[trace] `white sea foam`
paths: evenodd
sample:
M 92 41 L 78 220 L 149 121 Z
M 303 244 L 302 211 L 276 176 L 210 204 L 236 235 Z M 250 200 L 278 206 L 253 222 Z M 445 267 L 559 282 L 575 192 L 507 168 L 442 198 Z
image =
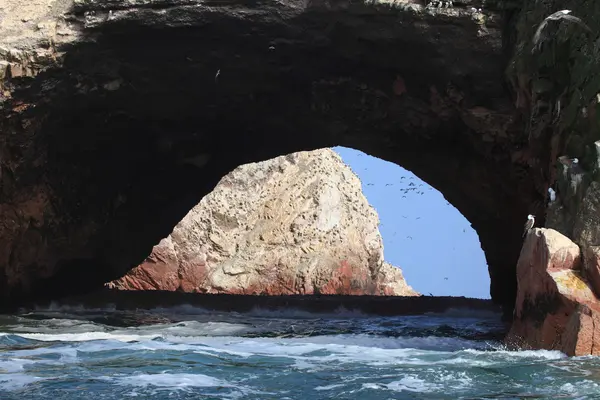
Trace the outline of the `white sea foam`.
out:
M 146 386 L 154 386 L 169 389 L 178 389 L 190 387 L 234 387 L 226 381 L 202 374 L 182 374 L 160 373 L 158 374 L 139 374 L 114 378 L 114 382 L 123 385 L 148 387 Z
M 493 348 L 480 341 L 432 336 L 384 336 L 399 327 L 398 333 L 422 328 L 427 332 L 442 323 L 462 329 L 477 322 L 460 322 L 450 317 L 362 318 L 354 325 L 341 320 L 347 317 L 322 319 L 311 313 L 305 315 L 273 314 L 257 309 L 256 316 L 244 318 L 241 314 L 225 313 L 228 322 L 216 322 L 208 312 L 195 319 L 203 320 L 161 323 L 136 327 L 118 328 L 87 321 L 80 316 L 72 319 L 56 314 L 45 320 L 13 318 L 14 324 L 3 325 L 11 336 L 3 341 L 3 350 L 0 354 L 0 392 L 16 390 L 33 383 L 29 391 L 39 386 L 45 393 L 60 385 L 46 385 L 46 380 L 76 379 L 82 371 L 87 378 L 103 381 L 105 391 L 115 390 L 112 399 L 130 397 L 146 398 L 156 391 L 183 391 L 217 397 L 248 397 L 248 393 L 256 393 L 265 381 L 268 389 L 277 388 L 274 398 L 301 398 L 311 395 L 332 397 L 375 395 L 364 391 L 380 391 L 376 396 L 391 397 L 414 396 L 436 396 L 475 397 L 498 389 L 498 382 L 510 382 L 511 388 L 521 390 L 526 394 L 582 396 L 598 392 L 600 388 L 593 378 L 600 367 L 595 358 L 567 359 L 564 354 L 554 351 L 509 351 L 500 347 Z M 300 328 L 291 331 L 307 333 L 314 324 L 329 327 L 338 332 L 349 327 L 368 333 L 297 337 L 242 337 L 243 333 L 289 332 L 290 322 Z M 545 378 L 552 369 L 558 375 L 556 382 Z M 312 384 L 303 388 L 298 376 Z M 164 366 L 163 373 L 155 373 L 157 365 Z M 515 373 L 503 374 L 516 365 Z M 190 307 L 187 312 L 203 312 Z M 319 375 L 304 373 L 319 370 Z M 178 320 L 172 314 L 168 320 Z
M 237 334 L 244 332 L 252 331 L 252 327 L 244 324 L 234 324 L 222 322 L 211 322 L 203 323 L 195 321 L 188 321 L 172 324 L 162 324 L 150 325 L 138 328 L 115 329 L 109 330 L 98 324 L 67 325 L 64 329 L 54 326 L 40 326 L 32 328 L 20 326 L 10 333 L 28 339 L 40 341 L 51 341 L 74 342 L 101 340 L 116 340 L 124 342 L 151 340 L 164 337 L 191 336 L 219 336 Z M 62 333 L 53 333 L 60 330 Z
M 98 340 L 116 340 L 126 342 L 139 341 L 144 339 L 149 340 L 161 337 L 160 334 L 141 335 L 137 334 L 122 334 L 110 332 L 88 332 L 84 333 L 68 333 L 56 334 L 34 333 L 18 333 L 18 335 L 24 338 L 40 341 L 51 341 L 74 342 Z
M 360 363 L 377 366 L 400 364 L 428 364 L 432 362 L 420 358 L 424 356 L 444 355 L 448 353 L 437 350 L 427 350 L 405 347 L 402 338 L 385 338 L 385 340 L 369 338 L 364 335 L 338 335 L 334 336 L 319 336 L 308 338 L 291 338 L 287 339 L 255 338 L 251 339 L 227 337 L 215 338 L 198 338 L 193 340 L 196 344 L 200 344 L 206 347 L 194 352 L 205 353 L 211 353 L 222 352 L 247 357 L 255 355 L 270 357 L 283 357 L 288 358 L 295 363 L 295 367 L 301 369 L 309 369 L 334 367 L 340 363 Z
M 198 373 L 194 374 L 186 373 L 177 374 L 165 372 L 156 374 L 138 374 L 126 376 L 110 377 L 103 377 L 99 378 L 121 386 L 132 386 L 144 389 L 152 389 L 152 392 L 163 391 L 172 391 L 177 390 L 186 391 L 199 388 L 214 389 L 219 389 L 228 388 L 228 392 L 219 391 L 219 398 L 242 398 L 249 394 L 274 394 L 261 391 L 254 390 L 250 388 L 231 383 L 225 380 L 216 378 L 208 375 Z M 136 393 L 140 394 L 136 391 L 128 394 Z
M 441 385 L 432 382 L 428 382 L 413 375 L 411 376 L 407 376 L 397 381 L 394 381 L 385 385 L 389 389 L 395 391 L 427 392 L 438 391 L 441 387 Z
M 346 386 L 343 384 L 330 384 L 332 385 L 319 386 L 315 387 L 314 390 L 319 391 L 327 391 L 341 387 Z
M 463 352 L 475 356 L 483 356 L 487 358 L 524 358 L 554 360 L 562 359 L 567 357 L 564 353 L 554 350 L 522 350 L 518 351 L 498 350 L 491 352 L 482 351 L 474 349 L 467 349 Z
M 451 390 L 457 390 L 467 388 L 473 384 L 473 379 L 468 376 L 464 373 L 446 373 L 426 374 L 426 376 L 420 377 L 415 374 L 407 374 L 399 379 L 387 383 L 373 382 L 362 383 L 362 390 L 389 390 L 397 392 L 409 391 L 407 392 L 426 393 L 447 392 Z
M 197 354 L 213 355 L 224 354 L 247 358 L 252 356 L 279 357 L 288 358 L 297 368 L 304 369 L 322 368 L 339 363 L 363 363 L 369 365 L 439 365 L 448 364 L 487 365 L 494 362 L 489 356 L 504 359 L 515 356 L 521 356 L 523 352 L 491 352 L 468 349 L 473 343 L 462 339 L 429 337 L 423 338 L 404 338 L 374 337 L 370 335 L 333 335 L 302 338 L 244 338 L 228 336 L 180 336 L 157 332 L 156 334 L 133 334 L 130 329 L 116 332 L 91 332 L 83 334 L 19 334 L 23 337 L 35 340 L 71 342 L 79 343 L 75 348 L 68 346 L 19 350 L 19 354 L 33 356 L 52 353 L 58 354 L 67 361 L 75 360 L 78 353 L 89 353 L 119 349 L 156 351 L 160 350 L 183 351 L 191 351 Z M 529 357 L 542 357 L 546 353 L 530 352 Z M 545 357 L 560 357 L 560 353 L 555 352 Z M 482 358 L 481 363 L 476 359 Z
M 142 332 L 153 332 L 162 333 L 163 335 L 186 336 L 223 336 L 235 334 L 246 333 L 254 330 L 252 327 L 246 324 L 238 324 L 223 322 L 207 322 L 187 321 L 168 325 L 163 324 L 155 325 L 150 325 L 138 329 Z
M 591 380 L 581 380 L 575 383 L 566 383 L 560 386 L 559 390 L 565 393 L 572 395 L 579 395 L 583 393 L 589 393 L 590 391 L 594 391 L 598 392 L 600 389 L 600 384 Z
M 77 359 L 77 352 L 88 353 L 121 349 L 157 351 L 161 350 L 186 351 L 213 356 L 223 354 L 247 358 L 255 355 L 270 357 L 287 357 L 299 369 L 323 368 L 332 363 L 364 363 L 370 365 L 448 365 L 487 366 L 499 361 L 504 362 L 517 358 L 556 360 L 566 357 L 562 353 L 555 351 L 484 351 L 473 347 L 485 347 L 484 344 L 458 338 L 430 337 L 381 337 L 364 334 L 329 335 L 299 338 L 244 338 L 232 336 L 203 336 L 209 332 L 226 333 L 247 330 L 247 325 L 222 323 L 202 323 L 191 321 L 186 323 L 154 325 L 145 327 L 82 333 L 17 333 L 23 338 L 48 342 L 80 342 L 76 347 L 43 348 L 19 350 L 19 354 L 39 355 L 53 353 L 58 354 L 67 361 Z

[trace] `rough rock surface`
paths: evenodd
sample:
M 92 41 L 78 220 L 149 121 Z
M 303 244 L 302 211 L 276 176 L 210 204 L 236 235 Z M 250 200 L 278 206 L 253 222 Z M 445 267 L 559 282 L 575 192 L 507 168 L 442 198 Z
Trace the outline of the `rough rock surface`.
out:
M 600 44 L 596 36 L 600 29 L 600 2 L 589 0 L 559 0 L 549 1 L 523 0 L 520 11 L 513 16 L 514 28 L 512 38 L 514 51 L 509 62 L 507 72 L 513 91 L 516 95 L 515 105 L 528 120 L 527 137 L 528 147 L 537 157 L 531 160 L 532 172 L 540 174 L 541 179 L 536 180 L 536 189 L 540 192 L 553 188 L 556 198 L 553 202 L 546 191 L 546 215 L 537 214 L 539 225 L 556 230 L 572 240 L 579 248 L 583 258 L 583 267 L 578 274 L 586 278 L 579 282 L 588 289 L 582 287 L 578 295 L 570 297 L 568 309 L 577 310 L 579 317 L 554 321 L 558 325 L 557 332 L 568 331 L 571 339 L 580 338 L 585 344 L 583 350 L 573 344 L 568 345 L 568 353 L 589 354 L 590 335 L 594 334 L 592 327 L 597 315 L 594 307 L 583 293 L 587 292 L 599 294 L 597 248 L 600 244 L 600 141 Z M 534 43 L 536 31 L 545 18 L 560 9 L 567 9 L 589 27 L 589 31 L 576 24 L 548 22 Z M 522 320 L 539 320 L 557 318 L 552 309 L 532 307 L 521 311 Z M 531 345 L 548 346 L 546 342 L 528 340 Z M 550 288 L 549 297 L 555 293 Z M 580 334 L 574 333 L 579 328 Z
M 298 294 L 393 295 L 418 295 L 406 282 L 400 269 L 383 262 L 383 244 L 378 228 L 379 221 L 376 211 L 370 206 L 362 193 L 359 179 L 332 149 L 323 149 L 310 152 L 300 152 L 258 163 L 242 165 L 223 178 L 211 193 L 187 214 L 168 237 L 160 242 L 145 261 L 122 278 L 110 283 L 108 287 L 138 290 L 179 290 L 184 292 L 285 295 Z
M 597 142 L 600 138 L 600 42 L 577 24 L 550 22 L 537 43 L 531 41 L 542 20 L 559 9 L 569 9 L 596 33 L 600 31 L 600 1 L 580 0 L 454 2 L 458 7 L 430 10 L 419 0 L 352 2 L 338 0 L 242 2 L 207 2 L 203 0 L 57 0 L 3 0 L 0 15 L 0 295 L 12 301 L 22 297 L 54 296 L 88 290 L 122 275 L 143 260 L 153 246 L 227 173 L 238 165 L 303 150 L 340 145 L 356 148 L 408 168 L 435 187 L 469 220 L 478 233 L 489 266 L 492 298 L 512 312 L 517 288 L 515 266 L 522 244 L 519 231 L 528 212 L 537 215 L 538 226 L 544 226 L 548 187 L 556 188 L 558 200 L 548 214 L 549 226 L 572 238 L 585 255 L 600 235 L 583 208 L 593 209 L 593 182 L 599 183 Z M 580 158 L 580 168 L 569 167 L 570 182 L 560 182 L 564 168 L 555 161 L 561 155 Z
M 0 63 L 2 94 L 0 109 L 0 295 L 14 301 L 20 297 L 53 296 L 85 292 L 121 276 L 144 260 L 154 246 L 231 170 L 245 163 L 265 160 L 285 154 L 339 145 L 355 148 L 406 167 L 437 189 L 473 224 L 488 261 L 493 299 L 511 309 L 516 287 L 514 269 L 521 245 L 520 233 L 524 214 L 542 214 L 545 183 L 535 165 L 509 92 L 502 79 L 511 44 L 502 33 L 509 31 L 504 11 L 487 1 L 485 7 L 460 1 L 452 8 L 427 9 L 424 1 L 284 1 L 126 0 L 7 1 L 0 29 Z
M 524 348 L 558 350 L 570 355 L 600 355 L 600 302 L 591 289 L 582 265 L 582 256 L 578 245 L 565 236 L 552 229 L 536 228 L 527 235 L 517 266 L 518 293 L 515 310 L 515 317 L 509 334 L 506 339 L 507 344 Z

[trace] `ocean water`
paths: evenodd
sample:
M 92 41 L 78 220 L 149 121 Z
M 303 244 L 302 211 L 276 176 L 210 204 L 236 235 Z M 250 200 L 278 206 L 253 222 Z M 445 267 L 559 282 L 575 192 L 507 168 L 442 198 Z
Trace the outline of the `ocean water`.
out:
M 133 311 L 56 307 L 15 315 L 0 316 L 0 399 L 276 399 L 600 399 L 600 360 L 592 357 L 568 358 L 557 351 L 506 351 L 499 342 L 503 329 L 498 314 L 461 310 L 419 316 L 379 317 L 341 310 L 331 314 L 313 314 L 295 310 L 269 311 L 257 309 L 248 313 L 220 313 L 187 306 Z

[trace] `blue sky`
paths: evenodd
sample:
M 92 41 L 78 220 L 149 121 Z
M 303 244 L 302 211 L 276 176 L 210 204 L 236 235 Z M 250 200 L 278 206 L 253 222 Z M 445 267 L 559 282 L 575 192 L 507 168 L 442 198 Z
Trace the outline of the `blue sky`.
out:
M 477 298 L 489 298 L 489 277 L 485 258 L 480 246 L 478 235 L 459 211 L 446 201 L 442 194 L 421 180 L 412 173 L 395 164 L 371 156 L 353 149 L 336 147 L 333 148 L 361 179 L 363 191 L 370 204 L 377 210 L 380 220 L 380 230 L 384 243 L 384 253 L 386 261 L 401 268 L 408 283 L 416 290 L 424 294 L 476 297 Z M 399 189 L 409 187 L 409 182 L 414 182 L 420 194 L 415 190 L 404 193 Z

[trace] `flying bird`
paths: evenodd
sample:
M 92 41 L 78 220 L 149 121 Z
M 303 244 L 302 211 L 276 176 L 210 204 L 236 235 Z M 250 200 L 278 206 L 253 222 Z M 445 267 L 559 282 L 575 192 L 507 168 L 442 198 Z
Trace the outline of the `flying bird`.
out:
M 533 53 L 537 47 L 539 43 L 542 32 L 547 25 L 548 25 L 549 21 L 557 21 L 564 20 L 575 23 L 582 27 L 589 32 L 593 32 L 581 19 L 569 14 L 573 11 L 569 10 L 561 10 L 552 14 L 545 18 L 536 31 L 533 40 L 534 47 L 532 50 Z
M 535 216 L 530 214 L 529 214 L 527 218 L 527 222 L 525 223 L 523 237 L 525 237 L 528 232 L 532 229 L 535 223 Z

